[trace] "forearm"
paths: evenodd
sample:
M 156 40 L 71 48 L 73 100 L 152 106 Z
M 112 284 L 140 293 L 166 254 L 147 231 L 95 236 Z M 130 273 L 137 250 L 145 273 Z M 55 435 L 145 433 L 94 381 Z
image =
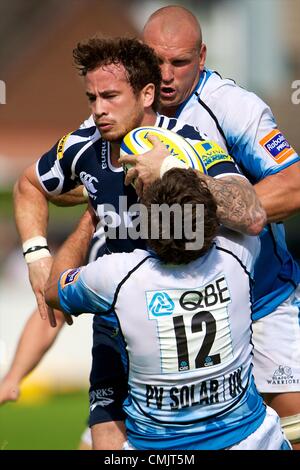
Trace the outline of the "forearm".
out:
M 273 175 L 266 178 L 254 186 L 256 192 L 267 215 L 268 222 L 279 222 L 286 219 L 299 211 L 300 205 L 300 180 L 299 182 L 299 186 L 293 190 L 288 192 L 283 180 L 282 176 Z
M 65 207 L 83 204 L 88 202 L 88 194 L 83 185 L 81 185 L 70 191 L 66 193 L 57 196 L 53 196 L 49 197 L 49 201 L 55 205 L 58 206 Z
M 51 327 L 48 322 L 41 320 L 38 310 L 35 310 L 29 318 L 21 334 L 11 367 L 6 375 L 11 381 L 18 383 L 36 367 L 55 340 L 64 323 L 64 318 L 62 312 L 56 312 L 57 324 L 56 328 Z
M 46 196 L 29 181 L 27 177 L 23 175 L 16 184 L 14 188 L 14 209 L 16 225 L 22 242 L 26 241 L 26 240 L 36 236 L 46 236 L 48 221 L 48 202 Z
M 199 172 L 198 175 L 207 182 L 208 187 L 215 198 L 218 208 L 218 213 L 219 221 L 227 227 L 240 232 L 251 235 L 257 235 L 262 229 L 266 221 L 266 216 L 254 189 L 246 179 L 238 176 L 227 176 L 217 179 Z M 130 164 L 134 166 L 128 170 L 125 180 L 125 184 L 129 184 L 135 181 L 135 188 L 140 196 L 144 189 L 156 179 L 161 178 L 164 173 L 173 167 L 182 166 L 182 162 L 179 163 L 175 156 L 168 155 L 164 155 L 166 148 L 152 136 L 152 139 L 149 135 L 148 139 L 155 147 L 142 156 L 122 156 L 119 160 L 123 165 Z
M 82 217 L 76 229 L 67 239 L 54 257 L 51 271 L 45 290 L 45 295 L 47 304 L 55 308 L 59 308 L 58 289 L 57 284 L 61 273 L 68 269 L 75 268 L 84 264 L 91 240 L 95 230 L 93 220 L 88 210 L 87 210 Z
M 208 187 L 215 199 L 217 204 L 217 212 L 220 223 L 229 228 L 249 235 L 258 235 L 266 223 L 266 217 L 265 212 L 251 184 L 245 179 L 238 176 L 231 177 L 215 178 L 205 175 L 199 173 L 199 177 L 203 179 L 207 182 Z

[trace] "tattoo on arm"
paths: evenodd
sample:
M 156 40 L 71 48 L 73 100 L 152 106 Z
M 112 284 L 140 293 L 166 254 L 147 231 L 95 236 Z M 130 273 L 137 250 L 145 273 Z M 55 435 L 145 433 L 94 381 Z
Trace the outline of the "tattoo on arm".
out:
M 216 201 L 218 209 L 218 215 L 220 223 L 234 230 L 251 235 L 256 235 L 261 231 L 266 222 L 266 215 L 252 185 L 245 179 L 238 176 L 228 176 L 218 179 L 201 174 L 200 177 L 205 179 L 210 190 Z

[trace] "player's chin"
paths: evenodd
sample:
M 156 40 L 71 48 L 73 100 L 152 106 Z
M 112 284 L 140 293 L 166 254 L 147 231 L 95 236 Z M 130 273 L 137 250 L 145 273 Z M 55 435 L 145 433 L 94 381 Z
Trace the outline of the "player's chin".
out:
M 124 135 L 119 132 L 116 131 L 112 129 L 110 130 L 100 130 L 101 136 L 106 140 L 110 142 L 121 142 L 124 136 Z
M 160 103 L 162 107 L 177 107 L 180 103 L 180 96 L 179 98 L 177 94 L 175 94 L 171 96 L 165 95 L 160 95 Z

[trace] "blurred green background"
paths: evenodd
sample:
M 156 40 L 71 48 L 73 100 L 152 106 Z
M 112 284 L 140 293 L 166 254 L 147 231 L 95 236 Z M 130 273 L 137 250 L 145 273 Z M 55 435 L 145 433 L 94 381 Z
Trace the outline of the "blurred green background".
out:
M 0 450 L 68 450 L 77 449 L 81 435 L 85 429 L 88 413 L 87 405 L 88 401 L 87 391 L 78 391 L 71 393 L 51 394 L 47 396 L 41 401 L 38 400 L 26 402 L 26 400 L 21 400 L 18 404 L 9 403 L 4 406 L 0 407 Z

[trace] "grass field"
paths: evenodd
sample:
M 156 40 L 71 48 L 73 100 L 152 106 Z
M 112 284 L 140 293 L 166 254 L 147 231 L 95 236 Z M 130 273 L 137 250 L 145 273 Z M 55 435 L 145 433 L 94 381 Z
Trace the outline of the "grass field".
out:
M 82 433 L 85 428 L 88 414 L 88 396 L 87 391 L 75 392 L 77 393 L 54 395 L 50 396 L 47 401 L 39 404 L 9 403 L 0 407 L 0 450 L 63 450 L 76 449 Z

